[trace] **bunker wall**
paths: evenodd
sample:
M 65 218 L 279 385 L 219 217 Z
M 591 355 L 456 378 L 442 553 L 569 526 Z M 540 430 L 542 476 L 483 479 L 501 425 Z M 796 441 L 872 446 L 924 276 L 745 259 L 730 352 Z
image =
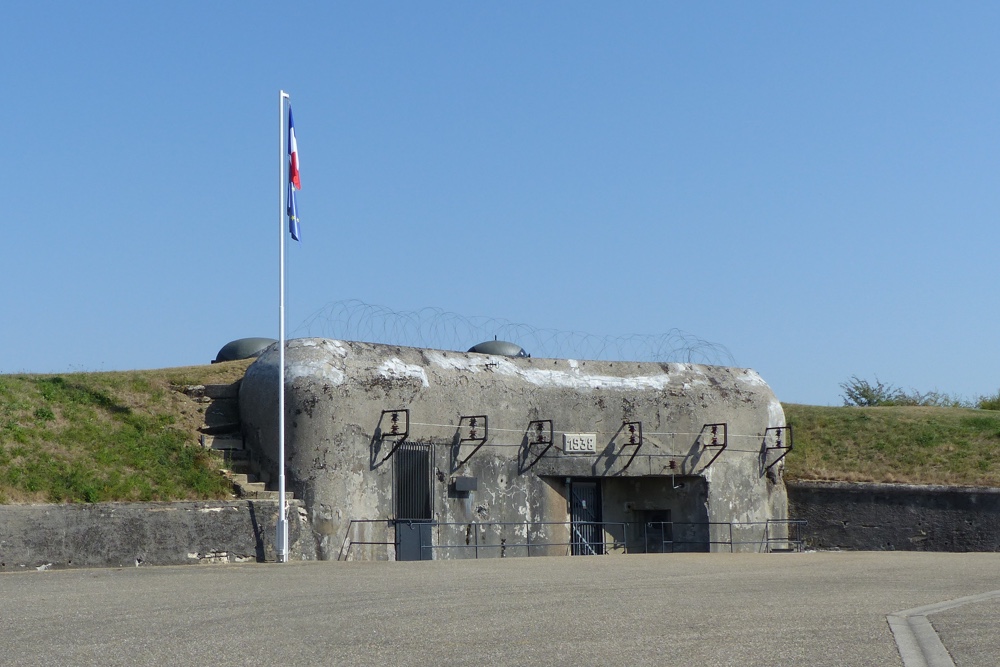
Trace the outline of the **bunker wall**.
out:
M 413 472 L 401 469 L 401 461 L 425 451 L 430 467 L 429 519 L 436 523 L 435 558 L 467 557 L 485 540 L 488 545 L 477 554 L 531 541 L 544 553 L 566 553 L 569 509 L 566 480 L 600 480 L 606 497 L 604 522 L 624 514 L 626 480 L 642 480 L 636 498 L 649 503 L 657 492 L 680 477 L 688 487 L 682 498 L 656 500 L 679 519 L 752 522 L 788 516 L 780 463 L 767 468 L 780 453 L 768 450 L 768 427 L 785 427 L 781 406 L 760 376 L 752 370 L 684 364 L 586 361 L 518 358 L 318 339 L 289 340 L 286 350 L 286 475 L 308 509 L 321 558 L 339 558 L 350 543 L 352 558 L 395 557 L 392 521 L 402 517 L 400 480 Z M 277 350 L 271 349 L 250 366 L 240 388 L 241 419 L 247 443 L 277 468 Z M 592 450 L 571 454 L 563 438 L 582 433 Z M 460 478 L 476 488 L 462 492 L 455 487 Z M 713 433 L 710 424 L 724 424 L 723 433 Z M 636 538 L 620 535 L 622 544 Z

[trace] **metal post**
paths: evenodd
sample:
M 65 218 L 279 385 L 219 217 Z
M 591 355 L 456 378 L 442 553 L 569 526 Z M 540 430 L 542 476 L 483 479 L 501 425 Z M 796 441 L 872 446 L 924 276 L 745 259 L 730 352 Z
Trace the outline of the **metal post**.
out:
M 285 271 L 284 263 L 285 255 L 285 242 L 284 233 L 286 210 L 285 192 L 287 179 L 285 175 L 286 159 L 284 110 L 286 101 L 290 96 L 281 90 L 279 96 L 279 286 L 279 338 L 278 435 L 278 464 L 279 510 L 276 531 L 276 549 L 278 562 L 288 562 L 288 531 L 285 501 L 285 456 L 284 452 L 285 438 Z

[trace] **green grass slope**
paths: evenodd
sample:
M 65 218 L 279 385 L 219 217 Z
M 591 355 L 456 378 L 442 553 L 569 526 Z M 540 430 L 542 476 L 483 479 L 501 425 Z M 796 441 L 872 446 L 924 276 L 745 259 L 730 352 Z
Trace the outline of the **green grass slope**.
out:
M 219 472 L 221 459 L 198 445 L 198 427 L 202 424 L 204 406 L 179 391 L 187 385 L 233 382 L 241 377 L 250 362 L 230 362 L 216 365 L 133 372 L 76 373 L 61 375 L 0 375 L 0 503 L 134 501 L 226 498 L 232 486 Z
M 785 478 L 791 480 L 823 480 L 985 486 L 1000 486 L 1000 411 L 945 407 L 896 406 L 892 407 L 825 407 L 785 404 L 786 421 L 793 427 L 794 449 L 787 457 Z
M 232 383 L 242 377 L 250 361 L 160 370 L 52 375 L 0 375 L 0 503 L 132 501 L 227 498 L 232 488 L 219 471 L 222 459 L 198 446 L 198 428 L 203 422 L 204 406 L 180 391 L 188 385 Z M 786 479 L 1000 486 L 1000 411 L 934 407 L 825 407 L 785 404 L 786 419 L 794 429 L 794 450 L 786 457 Z

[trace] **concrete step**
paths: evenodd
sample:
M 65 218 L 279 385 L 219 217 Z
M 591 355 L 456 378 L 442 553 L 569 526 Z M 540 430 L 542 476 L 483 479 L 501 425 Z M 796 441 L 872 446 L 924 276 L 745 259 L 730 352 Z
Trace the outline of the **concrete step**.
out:
M 212 435 L 225 435 L 240 434 L 240 424 L 238 421 L 211 425 L 207 423 L 198 428 L 201 433 Z
M 233 465 L 254 465 L 249 450 L 243 449 L 228 449 L 222 451 L 227 462 Z
M 237 484 L 241 491 L 241 495 L 251 492 L 262 492 L 266 490 L 266 484 L 263 482 L 245 482 L 247 483 Z
M 216 450 L 244 450 L 244 445 L 242 436 L 238 434 L 232 435 L 216 435 L 202 434 L 200 439 L 203 447 Z
M 246 495 L 241 496 L 248 499 L 263 500 L 271 500 L 277 502 L 280 498 L 278 491 L 269 491 L 266 490 L 262 491 L 251 492 Z M 285 496 L 286 502 L 294 501 L 294 493 L 292 492 L 286 491 Z
M 228 469 L 235 473 L 256 474 L 257 470 L 257 466 L 247 458 L 242 457 L 238 458 L 235 457 L 226 461 Z
M 203 386 L 203 395 L 213 399 L 237 399 L 240 385 L 240 381 L 230 384 L 209 384 Z
M 260 481 L 252 474 L 242 473 L 233 473 L 230 477 L 234 484 L 236 484 L 243 488 L 249 488 L 249 485 L 254 484 L 264 484 Z
M 255 479 L 252 481 L 270 482 L 271 478 L 269 472 L 261 469 L 259 463 L 251 459 L 248 450 L 226 450 L 226 466 L 233 474 L 247 474 Z
M 204 424 L 210 428 L 220 428 L 239 423 L 240 421 L 238 400 L 232 399 L 220 399 L 213 399 L 212 402 L 206 406 L 204 413 Z

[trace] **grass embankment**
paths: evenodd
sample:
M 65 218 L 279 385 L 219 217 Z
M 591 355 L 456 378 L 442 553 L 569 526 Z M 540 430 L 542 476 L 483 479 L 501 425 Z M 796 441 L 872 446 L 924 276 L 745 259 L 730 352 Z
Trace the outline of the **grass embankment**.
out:
M 134 501 L 225 498 L 232 491 L 229 482 L 218 473 L 222 459 L 198 446 L 197 438 L 205 407 L 178 391 L 188 385 L 234 382 L 242 376 L 249 362 L 232 362 L 207 366 L 127 372 L 77 373 L 62 375 L 0 375 L 0 503 Z
M 223 461 L 197 444 L 198 428 L 203 422 L 205 406 L 178 391 L 188 385 L 232 383 L 241 377 L 250 361 L 203 366 L 135 372 L 77 373 L 62 375 L 0 375 L 0 503 L 205 499 L 229 497 L 230 483 L 217 472 Z M 786 459 L 786 479 L 1000 486 L 1000 411 L 936 407 L 825 407 L 785 404 L 786 419 L 794 428 L 794 449 Z
M 787 456 L 786 479 L 986 486 L 1000 486 L 1000 411 L 945 407 L 896 406 L 892 407 L 825 407 L 785 404 L 786 421 L 794 428 L 794 450 Z

